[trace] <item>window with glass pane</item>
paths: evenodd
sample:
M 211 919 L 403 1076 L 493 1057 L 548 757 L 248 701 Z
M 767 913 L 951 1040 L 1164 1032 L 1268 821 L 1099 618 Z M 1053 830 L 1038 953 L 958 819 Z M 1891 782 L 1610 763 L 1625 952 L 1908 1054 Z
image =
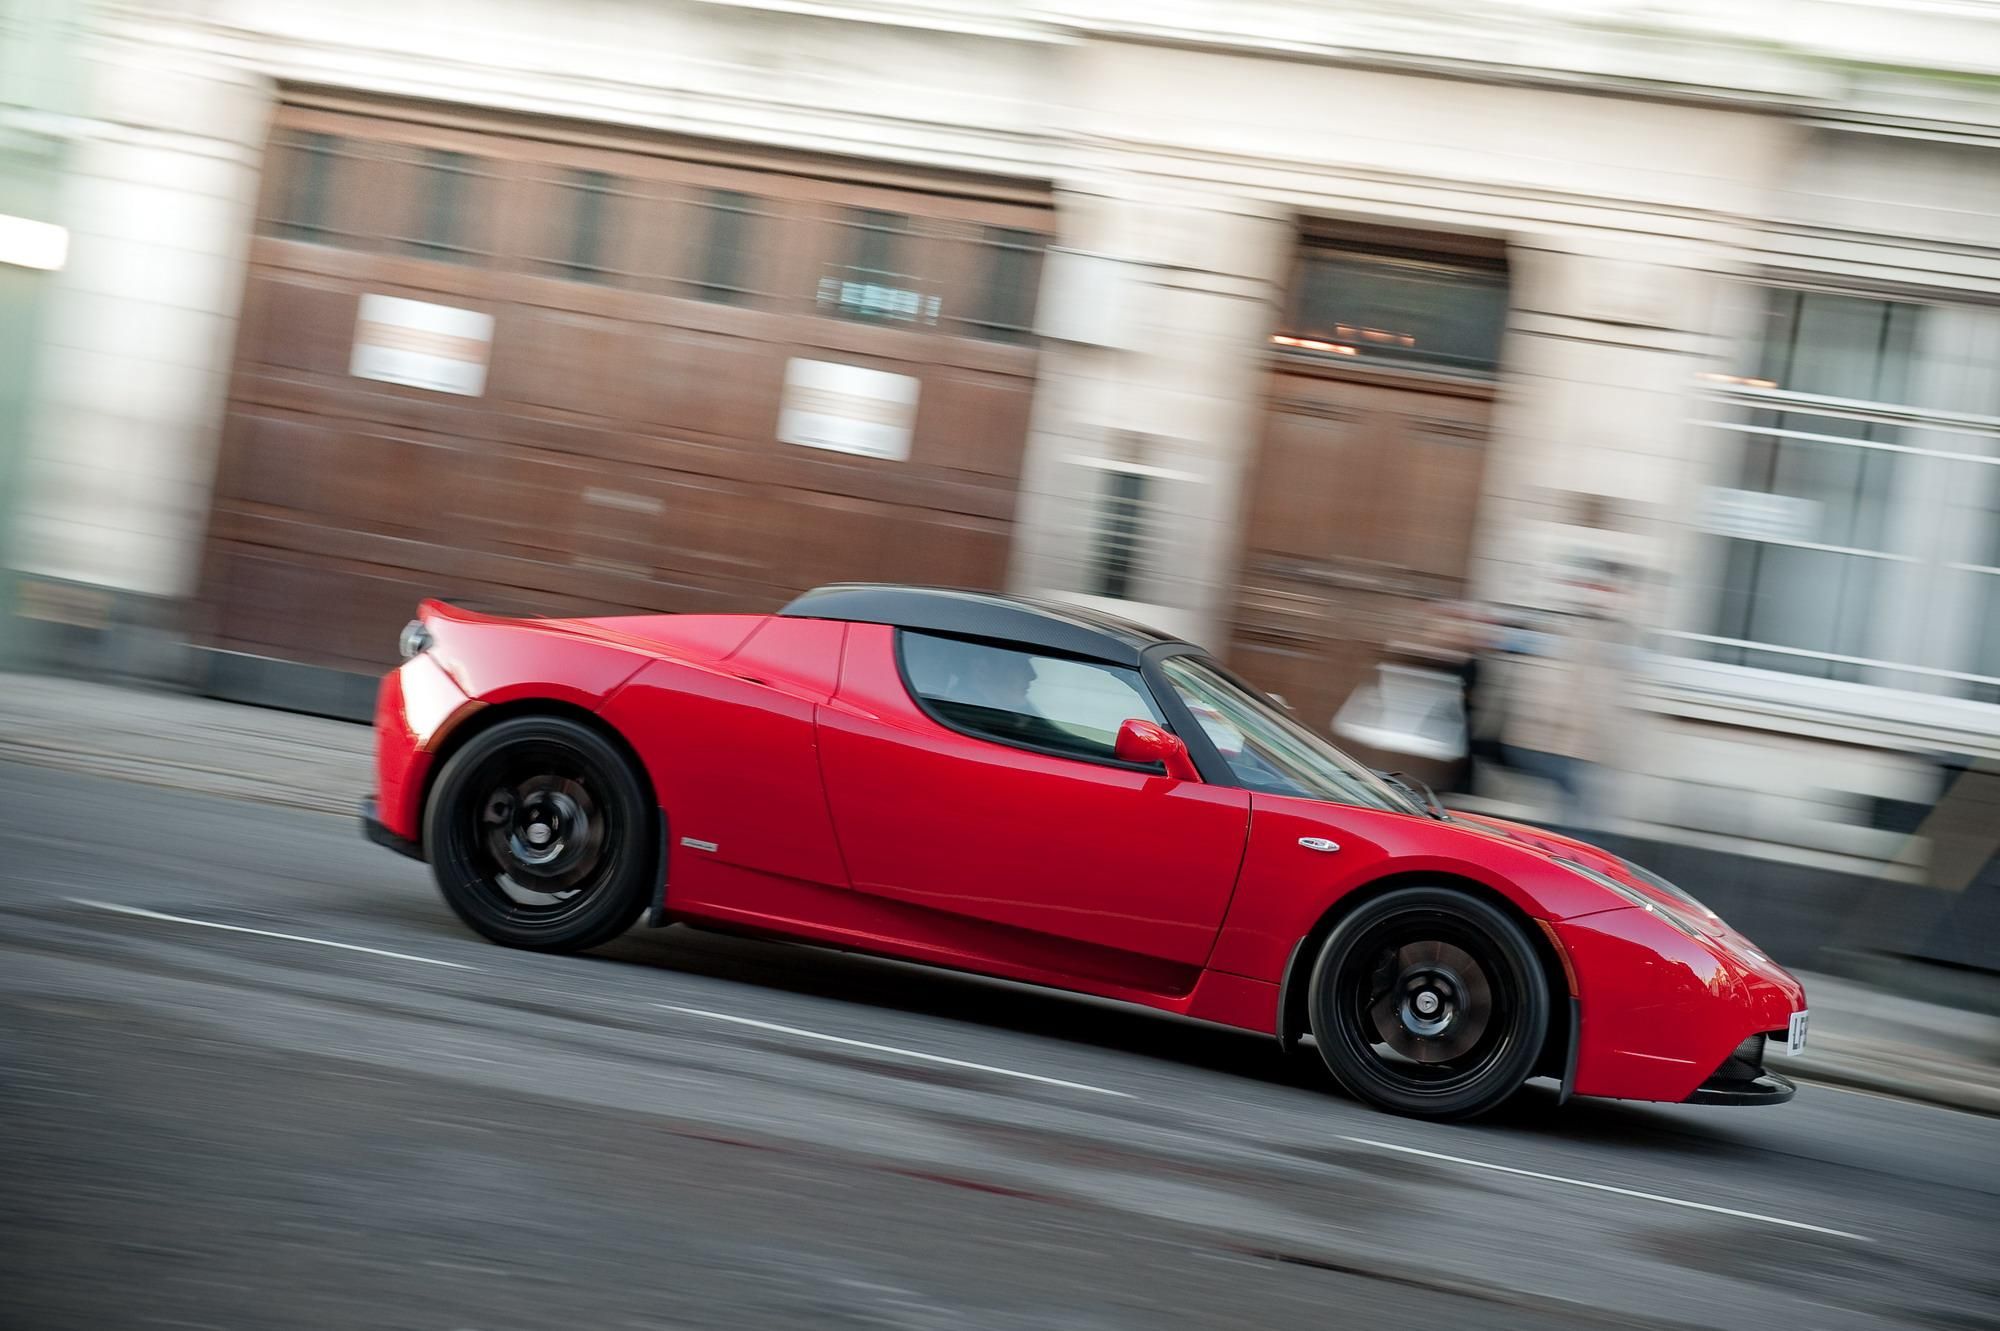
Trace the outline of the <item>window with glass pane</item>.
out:
M 1371 771 L 1204 661 L 1190 657 L 1170 657 L 1161 665 L 1164 674 L 1241 785 L 1252 790 L 1402 812 L 1422 811 Z
M 405 244 L 412 253 L 428 258 L 452 262 L 469 262 L 475 255 L 467 243 L 468 221 L 474 214 L 477 179 L 474 157 L 452 150 L 428 149 L 423 152 L 416 174 L 414 229 Z
M 972 335 L 994 341 L 1021 342 L 1030 339 L 1046 238 L 1034 232 L 1013 228 L 985 227 L 980 241 L 985 261 L 977 316 L 966 321 Z
M 1114 759 L 1117 732 L 1126 718 L 1164 721 L 1137 671 L 1096 663 L 1048 656 L 987 644 L 905 630 L 898 634 L 902 664 L 911 691 L 932 713 L 951 726 L 982 737 L 1065 756 L 1104 760 Z
M 1391 364 L 1483 377 L 1496 373 L 1509 297 L 1504 263 L 1466 258 L 1315 244 L 1303 252 L 1284 324 L 1272 342 L 1288 354 Z
M 817 299 L 821 309 L 842 318 L 881 323 L 936 322 L 939 298 L 925 295 L 917 278 L 908 271 L 914 239 L 909 217 L 899 212 L 859 208 L 846 210 L 843 218 L 845 263 L 837 264 L 819 283 Z
M 1766 315 L 1742 376 L 1716 375 L 1699 423 L 1723 433 L 1731 450 L 1725 509 L 1709 513 L 1717 576 L 1702 633 L 1687 634 L 1710 659 L 1788 673 L 2000 702 L 2000 636 L 1993 627 L 2000 600 L 2000 395 L 2000 310 L 1946 303 L 1931 304 L 1775 288 L 1763 293 Z
M 756 202 L 751 196 L 734 190 L 714 189 L 705 191 L 700 204 L 706 214 L 695 292 L 701 299 L 717 303 L 746 304 L 753 295 L 747 284 Z
M 1098 524 L 1091 570 L 1091 589 L 1094 594 L 1115 599 L 1130 599 L 1145 526 L 1147 476 L 1134 472 L 1113 470 L 1104 472 L 1105 489 L 1098 511 Z
M 282 174 L 274 215 L 266 220 L 268 233 L 287 239 L 329 244 L 334 239 L 331 224 L 335 171 L 342 145 L 336 136 L 320 132 L 303 132 L 287 137 L 280 157 Z
M 1875 605 L 1894 552 L 1887 549 L 1891 511 L 1911 460 L 1902 454 L 1868 445 L 1898 443 L 1902 426 L 1854 415 L 1812 410 L 1811 403 L 1750 409 L 1742 426 L 1738 489 L 1808 501 L 1809 527 L 1790 536 L 1761 539 L 1726 537 L 1714 635 L 1767 644 L 1819 654 L 1801 655 L 1718 645 L 1714 657 L 1728 662 L 1840 679 L 1860 679 L 1862 667 L 1828 657 L 1869 657 Z M 1813 292 L 1772 291 L 1758 360 L 1760 380 L 1784 392 L 1884 403 L 1908 401 L 1914 339 L 1922 308 L 1911 304 Z
M 567 258 L 563 266 L 568 277 L 580 281 L 605 281 L 610 274 L 602 262 L 606 246 L 607 215 L 615 186 L 614 177 L 600 170 L 571 171 L 567 186 L 570 208 Z
M 907 231 L 909 219 L 904 214 L 872 209 L 852 209 L 847 220 L 850 247 L 849 266 L 858 275 L 881 277 L 899 276 L 896 265 L 901 244 Z

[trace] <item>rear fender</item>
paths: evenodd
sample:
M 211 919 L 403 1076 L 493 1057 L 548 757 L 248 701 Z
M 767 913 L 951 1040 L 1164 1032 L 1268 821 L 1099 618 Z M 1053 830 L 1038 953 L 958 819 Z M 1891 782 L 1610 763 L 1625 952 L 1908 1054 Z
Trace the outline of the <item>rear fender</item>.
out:
M 596 715 L 610 696 L 647 663 L 645 652 L 570 636 L 557 623 L 506 619 L 427 599 L 417 614 L 431 636 L 429 648 L 384 678 L 375 717 L 378 815 L 389 830 L 406 839 L 419 839 L 423 807 L 438 764 L 469 732 L 467 723 L 490 708 L 533 701 L 554 702 Z
M 645 664 L 649 654 L 631 647 L 586 639 L 567 629 L 561 622 L 499 618 L 429 599 L 419 608 L 419 617 L 433 636 L 429 654 L 472 703 L 494 705 L 529 698 L 549 698 L 595 711 Z

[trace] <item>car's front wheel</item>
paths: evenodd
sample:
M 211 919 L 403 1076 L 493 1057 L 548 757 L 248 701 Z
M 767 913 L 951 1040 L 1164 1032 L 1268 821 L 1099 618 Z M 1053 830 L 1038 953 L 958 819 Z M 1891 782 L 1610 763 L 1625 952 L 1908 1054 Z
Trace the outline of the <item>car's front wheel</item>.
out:
M 437 778 L 427 808 L 425 841 L 440 890 L 450 908 L 473 929 L 502 944 L 545 951 L 577 951 L 600 945 L 629 929 L 654 887 L 653 812 L 626 758 L 609 740 L 587 725 L 562 717 L 526 716 L 502 721 L 472 738 L 448 760 Z
M 1310 1019 L 1316 1043 L 1335 1079 L 1356 1098 L 1394 1112 L 1435 1119 L 1462 1119 L 1486 1112 L 1512 1095 L 1534 1071 L 1548 1029 L 1550 992 L 1530 938 L 1505 910 L 1467 893 L 1443 887 L 1402 888 L 1365 902 L 1338 922 L 1321 949 L 1310 980 Z

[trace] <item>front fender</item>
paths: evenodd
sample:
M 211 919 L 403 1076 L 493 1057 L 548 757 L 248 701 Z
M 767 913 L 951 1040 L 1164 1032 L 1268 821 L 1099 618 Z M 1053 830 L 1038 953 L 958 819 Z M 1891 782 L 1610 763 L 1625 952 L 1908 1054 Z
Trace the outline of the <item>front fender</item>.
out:
M 1271 983 L 1282 983 L 1296 949 L 1327 914 L 1356 892 L 1387 881 L 1459 880 L 1484 888 L 1535 920 L 1554 921 L 1605 910 L 1619 899 L 1526 846 L 1473 827 L 1428 818 L 1258 793 L 1253 794 L 1250 836 L 1236 890 L 1208 967 Z M 1325 852 L 1301 843 L 1308 840 L 1328 841 L 1339 849 Z

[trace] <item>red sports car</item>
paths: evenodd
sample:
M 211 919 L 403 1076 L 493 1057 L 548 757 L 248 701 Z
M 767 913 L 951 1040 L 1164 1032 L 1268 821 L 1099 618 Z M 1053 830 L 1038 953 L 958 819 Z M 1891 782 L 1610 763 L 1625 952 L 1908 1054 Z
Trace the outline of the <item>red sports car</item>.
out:
M 1335 1079 L 1362 1101 L 1409 1115 L 1459 1119 L 1494 1108 L 1534 1075 L 1559 1077 L 1563 1094 L 1696 1103 L 1775 1103 L 1794 1088 L 1763 1066 L 1768 1043 L 1795 1053 L 1806 1035 L 1801 984 L 1683 890 L 1591 845 L 1529 827 L 1455 813 L 1354 761 L 1190 644 L 1078 608 L 962 591 L 850 584 L 809 592 L 776 614 L 511 620 L 426 601 L 403 637 L 404 664 L 383 680 L 377 714 L 377 791 L 363 818 L 372 839 L 430 862 L 447 903 L 469 926 L 499 943 L 550 951 L 584 950 L 615 938 L 639 917 L 762 932 L 1096 994 L 1272 1035 L 1288 1049 L 1310 1034 Z

